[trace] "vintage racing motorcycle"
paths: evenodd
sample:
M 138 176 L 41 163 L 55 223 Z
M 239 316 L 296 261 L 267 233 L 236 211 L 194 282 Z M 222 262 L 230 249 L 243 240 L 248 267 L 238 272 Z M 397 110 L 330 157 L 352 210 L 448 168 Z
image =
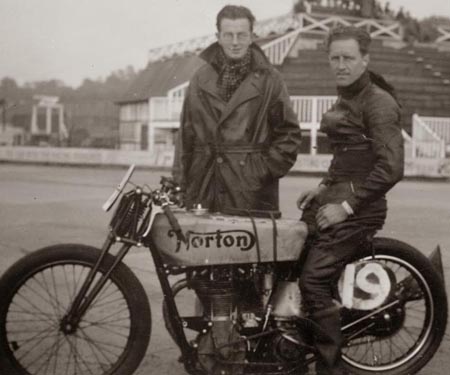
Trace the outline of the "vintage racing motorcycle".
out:
M 10 375 L 106 375 L 131 375 L 138 367 L 146 352 L 151 334 L 151 315 L 148 297 L 137 277 L 122 261 L 133 246 L 149 248 L 164 296 L 163 315 L 167 330 L 181 351 L 180 359 L 188 373 L 194 375 L 297 374 L 316 359 L 312 339 L 317 335 L 328 335 L 303 314 L 301 296 L 298 284 L 298 273 L 308 246 L 306 225 L 299 220 L 278 218 L 273 212 L 248 212 L 235 216 L 210 213 L 200 207 L 187 211 L 176 206 L 179 191 L 172 180 L 163 177 L 159 189 L 131 184 L 133 165 L 103 207 L 107 212 L 116 204 L 106 241 L 101 249 L 79 244 L 62 244 L 43 248 L 22 258 L 3 275 L 0 282 L 0 373 Z M 345 340 L 342 358 L 351 374 L 415 374 L 433 357 L 444 335 L 447 319 L 447 300 L 439 248 L 428 258 L 411 246 L 393 239 L 376 237 L 363 246 L 342 274 L 334 297 L 342 312 L 342 329 Z M 125 192 L 124 188 L 131 185 L 131 191 Z

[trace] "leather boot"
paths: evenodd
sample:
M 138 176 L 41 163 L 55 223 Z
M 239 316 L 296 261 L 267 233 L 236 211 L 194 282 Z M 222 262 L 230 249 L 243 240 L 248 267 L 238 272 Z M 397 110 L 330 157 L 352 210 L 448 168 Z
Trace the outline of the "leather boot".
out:
M 316 375 L 343 375 L 347 374 L 342 365 L 341 360 L 341 350 L 342 340 L 340 316 L 338 307 L 333 307 L 317 312 L 311 315 L 311 319 L 320 326 L 321 332 L 315 335 L 314 340 L 314 345 L 318 353 L 318 359 L 316 363 Z

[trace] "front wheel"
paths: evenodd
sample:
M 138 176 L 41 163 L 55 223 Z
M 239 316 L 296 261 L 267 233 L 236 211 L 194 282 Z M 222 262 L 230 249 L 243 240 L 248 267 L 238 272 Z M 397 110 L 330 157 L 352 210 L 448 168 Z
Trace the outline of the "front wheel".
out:
M 149 341 L 151 325 L 150 307 L 147 296 L 140 282 L 126 265 L 120 263 L 110 275 L 106 283 L 83 316 L 76 329 L 66 329 L 63 320 L 89 272 L 93 267 L 101 253 L 98 249 L 81 245 L 56 245 L 39 250 L 21 259 L 6 272 L 0 281 L 0 369 L 7 375 L 81 375 L 85 374 L 106 375 L 130 375 L 135 371 L 145 354 Z M 109 270 L 114 260 L 113 256 L 108 254 L 94 279 L 93 283 Z
M 443 279 L 429 260 L 416 249 L 400 241 L 386 238 L 374 238 L 373 249 L 361 249 L 354 263 L 374 261 L 383 266 L 394 280 L 394 293 L 384 305 L 373 311 L 361 312 L 349 310 L 343 313 L 348 316 L 343 323 L 343 330 L 348 340 L 342 352 L 344 362 L 352 374 L 364 375 L 377 374 L 387 375 L 406 374 L 415 374 L 428 363 L 438 348 L 443 338 L 447 322 L 447 298 Z

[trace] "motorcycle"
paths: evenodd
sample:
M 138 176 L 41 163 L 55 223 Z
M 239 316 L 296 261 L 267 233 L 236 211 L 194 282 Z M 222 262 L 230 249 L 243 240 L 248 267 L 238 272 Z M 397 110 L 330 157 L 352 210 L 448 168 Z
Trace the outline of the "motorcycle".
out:
M 178 207 L 180 192 L 173 180 L 163 177 L 159 189 L 135 185 L 130 181 L 135 167 L 131 166 L 119 185 L 103 206 L 105 212 L 116 206 L 110 222 L 108 235 L 101 249 L 81 244 L 59 244 L 32 252 L 10 267 L 0 280 L 0 373 L 11 375 L 77 374 L 106 375 L 131 375 L 138 367 L 146 352 L 151 334 L 151 315 L 148 297 L 139 281 L 123 260 L 132 247 L 144 247 L 149 249 L 164 296 L 163 317 L 168 332 L 180 349 L 180 360 L 191 375 L 299 374 L 317 359 L 312 338 L 326 333 L 303 313 L 298 277 L 308 247 L 307 228 L 303 221 L 280 218 L 273 212 L 247 211 L 238 215 L 211 213 L 200 207 L 189 210 Z M 366 242 L 346 266 L 335 291 L 335 303 L 340 307 L 344 340 L 342 360 L 351 374 L 414 374 L 426 365 L 436 352 L 444 336 L 447 320 L 447 303 L 440 249 L 436 249 L 428 258 L 412 246 L 394 239 L 376 237 Z

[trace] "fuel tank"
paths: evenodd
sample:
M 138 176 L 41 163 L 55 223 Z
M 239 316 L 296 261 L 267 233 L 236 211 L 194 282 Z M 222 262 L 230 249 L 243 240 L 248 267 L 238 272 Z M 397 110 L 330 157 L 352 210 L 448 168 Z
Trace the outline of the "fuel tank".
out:
M 205 213 L 200 215 L 184 210 L 173 210 L 187 242 L 178 241 L 176 236 L 165 214 L 158 214 L 155 218 L 151 233 L 154 244 L 161 254 L 165 263 L 174 266 L 192 266 L 287 261 L 297 260 L 300 255 L 307 235 L 306 223 L 293 219 L 275 219 L 276 224 L 269 218 L 254 218 Z

